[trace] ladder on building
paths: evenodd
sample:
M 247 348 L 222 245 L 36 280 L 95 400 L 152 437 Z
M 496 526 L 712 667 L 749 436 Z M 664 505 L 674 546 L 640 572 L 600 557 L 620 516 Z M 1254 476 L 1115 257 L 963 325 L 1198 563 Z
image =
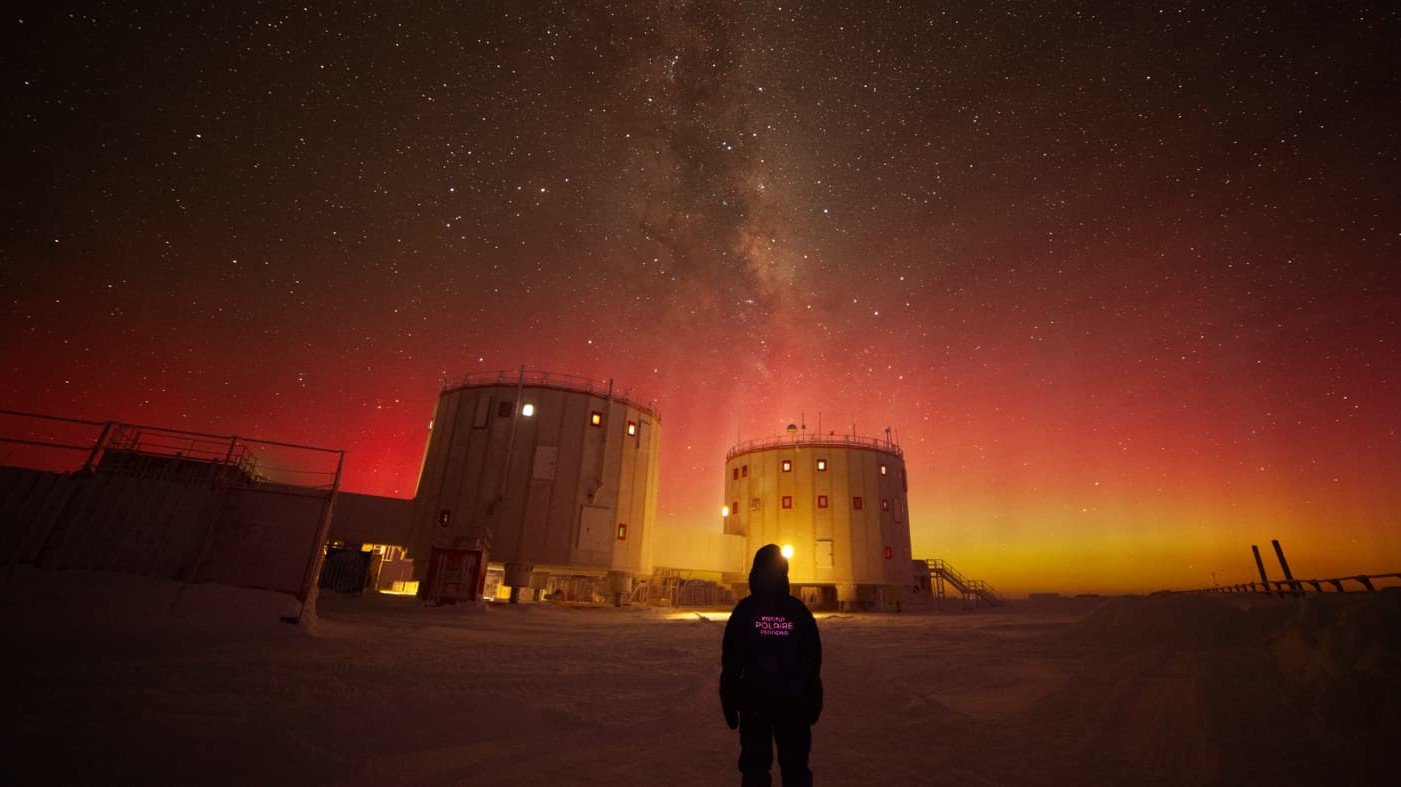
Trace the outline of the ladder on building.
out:
M 1004 601 L 991 585 L 984 581 L 967 578 L 942 559 L 929 559 L 924 561 L 928 569 L 929 575 L 933 583 L 936 597 L 942 599 L 946 597 L 946 585 L 951 586 L 960 593 L 965 603 L 975 606 L 985 604 L 989 606 L 1002 606 Z

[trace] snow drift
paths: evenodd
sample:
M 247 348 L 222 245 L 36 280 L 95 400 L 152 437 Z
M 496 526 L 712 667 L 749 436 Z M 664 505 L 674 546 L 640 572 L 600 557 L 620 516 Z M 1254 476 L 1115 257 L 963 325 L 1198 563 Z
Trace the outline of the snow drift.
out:
M 409 597 L 322 597 L 314 629 L 282 623 L 291 598 L 206 585 L 187 588 L 143 577 L 18 569 L 0 576 L 0 612 L 13 643 L 11 778 L 29 783 L 422 784 L 714 785 L 737 782 L 737 741 L 722 720 L 715 692 L 723 614 L 709 619 L 675 610 L 561 607 L 425 608 Z M 1384 783 L 1397 762 L 1388 747 L 1401 731 L 1401 593 L 1376 593 L 1299 599 L 1181 596 L 1025 603 L 971 613 L 820 616 L 828 707 L 814 733 L 813 769 L 822 784 L 1151 784 Z

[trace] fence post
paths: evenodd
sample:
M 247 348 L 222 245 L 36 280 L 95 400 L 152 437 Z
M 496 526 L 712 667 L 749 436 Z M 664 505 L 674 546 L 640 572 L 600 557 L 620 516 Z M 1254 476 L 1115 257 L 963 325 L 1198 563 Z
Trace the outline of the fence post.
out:
M 1293 576 L 1278 539 L 1272 539 L 1272 544 L 1276 553 L 1287 583 L 1292 590 L 1297 594 L 1302 594 L 1301 585 L 1294 580 Z
M 1263 591 L 1268 593 L 1271 592 L 1271 588 L 1261 556 L 1257 545 L 1252 545 L 1251 548 L 1261 581 Z
M 97 461 L 99 455 L 108 440 L 111 431 L 114 425 L 113 421 L 106 421 L 100 434 L 93 446 L 82 469 L 82 473 L 86 474 L 93 470 Z

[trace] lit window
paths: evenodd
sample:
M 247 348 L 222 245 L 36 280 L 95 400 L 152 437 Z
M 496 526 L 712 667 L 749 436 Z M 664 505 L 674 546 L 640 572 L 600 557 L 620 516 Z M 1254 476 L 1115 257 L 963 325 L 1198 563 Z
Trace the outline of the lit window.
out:
M 740 476 L 740 471 L 738 467 L 732 469 L 732 480 L 738 480 Z
M 817 471 L 827 471 L 827 460 L 822 458 L 816 459 L 816 467 Z
M 886 560 L 892 559 L 893 555 L 893 549 L 889 546 L 884 547 L 884 556 Z
M 761 498 L 757 497 L 752 497 L 750 503 L 750 510 L 756 511 L 760 509 Z
M 592 411 L 590 415 L 590 425 L 594 427 L 600 427 L 603 422 L 603 413 L 598 411 Z
M 863 501 L 862 497 L 852 497 L 853 505 L 853 509 L 858 510 L 863 510 Z
M 822 509 L 826 509 L 829 507 L 828 496 L 826 495 L 817 495 L 817 508 Z
M 509 401 L 502 401 L 499 406 L 498 413 L 500 417 L 509 417 L 512 415 L 514 407 L 513 402 Z
M 782 508 L 787 509 L 792 509 L 792 496 L 782 496 Z
M 792 460 L 784 459 L 786 460 L 782 460 L 782 472 L 788 473 L 792 471 Z
M 881 476 L 887 475 L 887 466 L 884 464 L 879 464 L 879 472 Z
M 741 477 L 747 478 L 749 475 L 749 470 L 747 464 L 741 466 Z
M 524 417 L 532 417 L 535 410 L 534 405 L 530 403 L 527 403 L 522 406 L 521 412 Z
M 882 498 L 881 503 L 881 511 L 890 511 L 890 502 L 888 498 Z
M 617 539 L 621 541 L 626 540 L 627 536 L 627 524 L 619 522 L 617 532 Z
M 632 421 L 628 421 L 626 430 L 628 436 L 633 436 L 637 435 L 638 431 L 638 426 L 636 422 Z

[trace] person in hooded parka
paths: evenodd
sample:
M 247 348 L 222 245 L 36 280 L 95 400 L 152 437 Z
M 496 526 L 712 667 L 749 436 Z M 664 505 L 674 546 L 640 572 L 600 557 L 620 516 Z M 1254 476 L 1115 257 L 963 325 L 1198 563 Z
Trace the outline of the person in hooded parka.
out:
M 803 787 L 813 782 L 808 762 L 811 745 L 811 729 L 822 711 L 821 646 L 816 622 L 805 603 L 789 594 L 788 563 L 777 545 L 769 544 L 757 551 L 749 577 L 751 594 L 736 605 L 724 630 L 720 694 L 725 720 L 731 729 L 739 728 L 741 744 L 739 767 L 744 785 L 771 785 L 770 770 L 775 743 L 784 787 Z

